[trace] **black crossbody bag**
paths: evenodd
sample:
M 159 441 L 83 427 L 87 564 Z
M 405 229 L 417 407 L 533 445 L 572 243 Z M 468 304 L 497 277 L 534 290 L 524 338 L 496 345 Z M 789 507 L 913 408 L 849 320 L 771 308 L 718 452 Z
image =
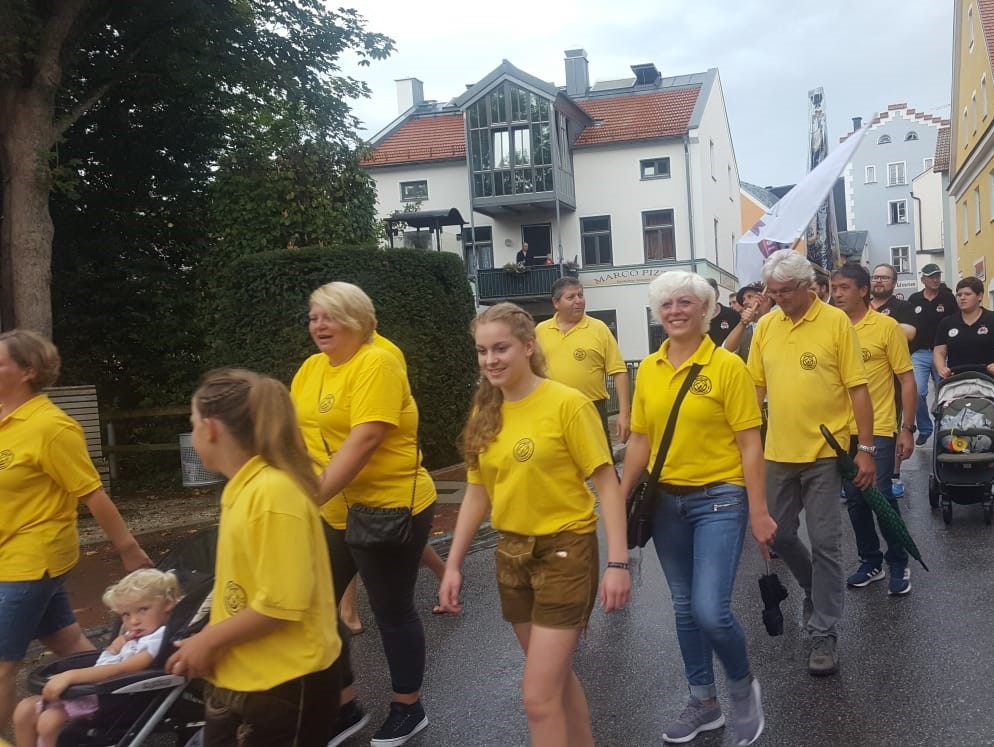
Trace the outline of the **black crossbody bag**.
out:
M 651 473 L 643 473 L 643 477 L 628 497 L 626 503 L 627 533 L 627 549 L 643 548 L 652 536 L 652 522 L 661 471 L 674 434 L 677 415 L 683 400 L 703 366 L 695 363 L 690 368 L 673 403 Z

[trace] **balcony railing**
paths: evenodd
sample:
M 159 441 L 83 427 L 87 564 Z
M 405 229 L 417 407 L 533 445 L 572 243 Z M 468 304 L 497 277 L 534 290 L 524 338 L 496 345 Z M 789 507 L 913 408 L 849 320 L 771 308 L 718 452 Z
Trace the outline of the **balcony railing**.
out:
M 522 272 L 509 271 L 502 268 L 482 269 L 477 271 L 477 290 L 479 302 L 483 304 L 492 304 L 504 301 L 550 300 L 552 285 L 563 276 L 576 276 L 577 272 L 559 264 L 529 266 Z

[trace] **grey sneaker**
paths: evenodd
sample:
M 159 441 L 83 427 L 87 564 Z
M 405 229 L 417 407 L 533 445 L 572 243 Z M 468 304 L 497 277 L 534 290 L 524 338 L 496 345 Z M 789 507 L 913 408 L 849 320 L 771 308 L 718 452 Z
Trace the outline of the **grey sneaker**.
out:
M 717 729 L 724 725 L 725 720 L 717 701 L 707 704 L 692 695 L 686 707 L 677 719 L 666 727 L 663 732 L 663 740 L 668 743 L 686 743 L 695 738 L 700 732 Z
M 832 636 L 818 636 L 813 638 L 812 649 L 809 658 L 809 673 L 816 676 L 823 676 L 835 674 L 838 670 L 839 665 L 836 638 Z
M 762 733 L 765 725 L 765 719 L 761 699 L 761 690 L 758 680 L 753 678 L 748 692 L 741 697 L 732 696 L 731 700 L 732 708 L 732 725 L 737 747 L 745 747 L 754 743 Z

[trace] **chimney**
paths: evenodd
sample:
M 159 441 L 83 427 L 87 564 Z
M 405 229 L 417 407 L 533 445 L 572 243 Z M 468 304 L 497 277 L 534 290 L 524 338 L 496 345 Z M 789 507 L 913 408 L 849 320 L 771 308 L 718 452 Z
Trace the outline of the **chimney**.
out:
M 579 49 L 565 50 L 566 92 L 569 97 L 585 96 L 589 90 L 589 78 L 587 54 L 585 50 Z
M 654 85 L 661 79 L 661 75 L 653 63 L 632 65 L 631 69 L 636 78 L 636 85 Z
M 402 114 L 412 108 L 424 102 L 423 82 L 416 78 L 396 79 L 397 88 L 398 104 L 399 113 Z
M 862 117 L 857 116 L 852 118 L 853 132 L 857 131 L 861 128 L 862 124 Z

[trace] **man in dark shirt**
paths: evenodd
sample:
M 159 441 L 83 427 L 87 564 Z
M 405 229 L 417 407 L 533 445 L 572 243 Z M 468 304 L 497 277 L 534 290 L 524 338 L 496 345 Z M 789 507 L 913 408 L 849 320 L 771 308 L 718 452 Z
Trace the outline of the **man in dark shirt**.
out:
M 884 263 L 874 267 L 871 277 L 871 293 L 870 306 L 880 314 L 894 318 L 899 324 L 909 342 L 915 339 L 916 333 L 914 308 L 909 303 L 898 298 L 894 294 L 897 278 L 897 271 L 893 265 Z
M 717 283 L 714 279 L 708 277 L 707 282 L 711 285 L 716 297 L 716 311 L 710 322 L 709 334 L 716 347 L 721 347 L 725 339 L 740 320 L 740 315 L 728 307 L 720 303 L 720 296 Z
M 943 318 L 956 312 L 958 308 L 954 294 L 941 283 L 941 269 L 937 264 L 929 263 L 922 267 L 921 274 L 923 290 L 912 294 L 907 301 L 914 313 L 916 334 L 910 345 L 916 383 L 919 395 L 916 423 L 918 434 L 916 445 L 923 446 L 934 430 L 927 402 L 929 378 L 937 384 L 939 379 L 938 372 L 933 363 L 932 350 L 938 325 Z

